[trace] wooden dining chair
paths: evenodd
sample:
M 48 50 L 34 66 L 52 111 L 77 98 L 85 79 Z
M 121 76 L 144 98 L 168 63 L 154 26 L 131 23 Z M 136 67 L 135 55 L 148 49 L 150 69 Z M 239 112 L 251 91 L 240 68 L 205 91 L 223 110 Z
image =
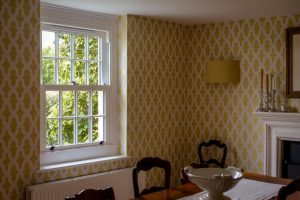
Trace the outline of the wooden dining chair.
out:
M 163 160 L 157 157 L 145 157 L 137 162 L 132 174 L 133 182 L 134 194 L 136 198 L 143 195 L 154 192 L 162 190 L 170 187 L 171 168 L 171 164 L 167 160 Z M 140 192 L 139 189 L 138 179 L 138 175 L 140 171 L 147 171 L 155 167 L 156 167 L 163 169 L 165 177 L 164 178 L 164 186 L 161 187 L 155 186 L 150 187 L 145 189 Z
M 213 165 L 217 167 L 224 168 L 225 166 L 225 162 L 227 154 L 227 145 L 223 143 L 218 140 L 210 140 L 207 142 L 201 142 L 198 147 L 198 155 L 200 160 L 200 164 L 202 165 L 206 165 L 210 166 Z M 214 145 L 219 148 L 222 152 L 221 160 L 218 161 L 216 158 L 210 158 L 206 160 L 205 161 L 202 152 L 203 149 L 206 148 L 212 147 Z
M 115 200 L 114 191 L 112 187 L 107 187 L 109 188 L 101 189 L 88 189 L 82 190 L 79 194 L 75 194 L 75 197 L 68 197 L 64 199 L 67 200 Z
M 288 199 L 288 196 L 293 194 L 298 191 L 299 193 L 300 191 L 300 177 L 294 180 L 286 186 L 281 187 L 281 188 L 278 193 L 277 199 L 280 200 L 284 200 Z
M 201 163 L 191 163 L 190 166 L 192 166 L 194 168 L 205 168 L 213 166 L 214 167 L 218 167 L 223 168 L 225 167 L 225 163 L 227 152 L 227 145 L 217 140 L 210 140 L 207 142 L 201 142 L 198 147 L 198 154 L 200 162 Z M 209 148 L 214 145 L 217 147 L 222 150 L 222 156 L 220 161 L 219 162 L 216 158 L 212 158 L 205 160 L 203 155 L 202 154 L 203 149 L 205 148 Z M 181 169 L 180 174 L 181 172 L 181 184 L 184 184 L 190 182 L 187 175 L 185 174 L 184 169 Z

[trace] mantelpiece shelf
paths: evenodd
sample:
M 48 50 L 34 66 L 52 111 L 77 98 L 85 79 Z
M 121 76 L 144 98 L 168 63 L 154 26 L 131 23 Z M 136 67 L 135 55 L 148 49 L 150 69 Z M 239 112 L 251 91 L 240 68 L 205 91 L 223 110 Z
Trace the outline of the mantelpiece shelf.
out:
M 265 122 L 270 122 L 274 121 L 279 122 L 277 121 L 284 122 L 299 122 L 300 124 L 300 113 L 284 112 L 254 112 L 253 114 L 257 115 L 258 116 Z

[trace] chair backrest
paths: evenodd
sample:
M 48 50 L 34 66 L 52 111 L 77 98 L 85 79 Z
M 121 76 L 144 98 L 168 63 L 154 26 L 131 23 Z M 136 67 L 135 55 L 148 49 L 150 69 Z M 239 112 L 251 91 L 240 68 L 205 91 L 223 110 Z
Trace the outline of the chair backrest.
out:
M 139 196 L 158 191 L 165 189 L 170 187 L 171 168 L 171 164 L 168 161 L 155 157 L 145 157 L 137 162 L 132 175 L 133 181 L 134 193 L 135 197 L 139 197 Z M 143 171 L 147 171 L 155 167 L 156 167 L 164 169 L 165 178 L 164 181 L 164 186 L 162 187 L 158 187 L 154 186 L 149 188 L 147 188 L 140 192 L 139 190 L 138 179 L 138 174 L 141 170 Z
M 75 194 L 75 197 L 68 197 L 64 200 L 115 200 L 115 198 L 113 188 L 109 187 L 108 188 L 102 189 L 88 189 L 82 190 L 79 194 Z
M 200 161 L 200 164 L 206 164 L 208 165 L 213 164 L 219 167 L 224 168 L 225 165 L 225 161 L 227 153 L 227 148 L 226 144 L 219 142 L 221 141 L 215 140 L 209 140 L 209 142 L 204 142 L 200 143 L 198 149 L 198 153 Z M 214 145 L 223 150 L 223 154 L 221 160 L 222 161 L 219 161 L 214 158 L 208 159 L 209 160 L 204 160 L 202 154 L 202 149 L 205 147 L 209 147 L 211 146 Z
M 279 190 L 277 198 L 279 200 L 286 200 L 288 196 L 298 191 L 300 191 L 300 178 L 298 178 L 294 180 L 286 186 L 284 186 Z

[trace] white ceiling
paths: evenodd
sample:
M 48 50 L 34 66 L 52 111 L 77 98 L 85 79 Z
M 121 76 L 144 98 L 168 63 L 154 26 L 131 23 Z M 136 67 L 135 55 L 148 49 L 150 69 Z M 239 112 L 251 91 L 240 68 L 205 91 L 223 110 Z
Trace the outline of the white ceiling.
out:
M 89 11 L 119 15 L 132 14 L 156 17 L 187 24 L 198 23 L 207 23 L 220 21 L 224 21 L 253 18 L 264 16 L 275 16 L 295 14 L 300 14 L 300 0 L 40 0 L 43 2 L 80 9 Z

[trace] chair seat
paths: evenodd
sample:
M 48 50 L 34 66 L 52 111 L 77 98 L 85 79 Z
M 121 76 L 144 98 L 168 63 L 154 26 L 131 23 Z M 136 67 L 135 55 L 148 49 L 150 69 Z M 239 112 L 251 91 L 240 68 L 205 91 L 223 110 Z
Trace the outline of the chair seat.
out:
M 166 189 L 165 187 L 161 187 L 153 186 L 154 187 L 147 188 L 143 190 L 140 194 L 140 196 L 154 192 L 156 192 Z

